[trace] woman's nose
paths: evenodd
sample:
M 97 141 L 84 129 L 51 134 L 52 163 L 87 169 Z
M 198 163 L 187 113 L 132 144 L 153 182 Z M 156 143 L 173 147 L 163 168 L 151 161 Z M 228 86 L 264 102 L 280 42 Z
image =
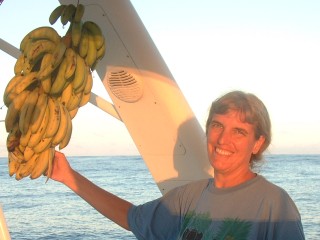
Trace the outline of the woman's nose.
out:
M 218 143 L 221 144 L 228 144 L 226 143 L 230 142 L 231 137 L 230 133 L 227 132 L 229 131 L 224 130 L 222 131 L 221 131 L 218 137 Z

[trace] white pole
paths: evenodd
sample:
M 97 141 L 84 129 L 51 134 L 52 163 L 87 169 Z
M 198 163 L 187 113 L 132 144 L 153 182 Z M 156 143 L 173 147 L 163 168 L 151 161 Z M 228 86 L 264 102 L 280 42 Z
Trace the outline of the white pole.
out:
M 11 239 L 6 223 L 4 215 L 1 204 L 0 205 L 0 240 L 11 240 Z

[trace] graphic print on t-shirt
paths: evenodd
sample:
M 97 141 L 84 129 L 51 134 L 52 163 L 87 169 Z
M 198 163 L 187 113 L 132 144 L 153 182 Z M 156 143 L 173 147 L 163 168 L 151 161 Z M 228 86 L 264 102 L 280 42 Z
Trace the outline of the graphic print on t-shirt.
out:
M 243 240 L 247 239 L 250 230 L 251 224 L 250 222 L 244 221 L 237 219 L 233 219 L 227 218 L 223 220 L 219 221 L 212 221 L 208 214 L 198 214 L 191 212 L 185 217 L 183 226 L 182 231 L 184 233 L 180 234 L 180 240 L 230 240 L 234 239 L 239 240 Z

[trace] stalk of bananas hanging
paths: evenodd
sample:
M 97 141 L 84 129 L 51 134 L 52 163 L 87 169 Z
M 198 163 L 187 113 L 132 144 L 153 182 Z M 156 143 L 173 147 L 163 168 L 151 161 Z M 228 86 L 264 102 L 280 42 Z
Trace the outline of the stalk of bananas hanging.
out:
M 86 8 L 82 4 L 70 5 L 60 5 L 52 11 L 49 21 L 52 26 L 60 17 L 62 25 L 70 24 L 65 36 L 61 37 L 54 28 L 47 26 L 37 28 L 28 33 L 22 40 L 20 44 L 21 54 L 14 67 L 14 75 L 4 90 L 3 100 L 8 109 L 6 114 L 5 123 L 6 131 L 8 132 L 7 141 L 9 175 L 14 176 L 18 180 L 28 176 L 33 180 L 43 175 L 50 177 L 55 148 L 64 149 L 68 144 L 72 134 L 72 120 L 77 113 L 79 108 L 85 105 L 89 100 L 93 82 L 92 73 L 98 62 L 105 56 L 105 39 L 99 26 L 91 21 L 82 22 L 82 17 Z

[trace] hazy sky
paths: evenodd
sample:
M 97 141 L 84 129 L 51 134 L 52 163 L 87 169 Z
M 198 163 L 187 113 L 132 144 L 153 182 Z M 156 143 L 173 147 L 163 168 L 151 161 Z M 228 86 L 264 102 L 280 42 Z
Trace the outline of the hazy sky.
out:
M 226 1 L 210 0 L 205 1 L 169 0 L 154 1 L 134 0 L 132 2 L 194 112 L 201 125 L 204 126 L 208 108 L 212 100 L 228 91 L 237 89 L 254 93 L 264 101 L 270 113 L 273 125 L 273 140 L 269 153 L 320 153 L 320 126 L 319 93 L 320 71 L 320 1 L 316 0 L 254 0 L 248 1 L 230 0 Z M 115 155 L 138 154 L 137 150 L 124 125 L 90 103 L 81 109 L 73 121 L 74 127 L 72 140 L 64 152 L 69 155 Z M 15 0 L 5 0 L 0 7 L 0 37 L 18 47 L 25 34 L 39 26 L 49 25 L 48 18 L 51 12 L 60 2 L 52 0 L 31 0 L 27 1 Z M 0 99 L 2 99 L 4 88 L 13 75 L 14 59 L 0 50 Z M 6 156 L 5 143 L 7 135 L 4 127 L 4 123 L 0 123 L 0 156 Z M 98 77 L 95 77 L 93 91 L 106 96 Z M 6 107 L 0 109 L 0 120 L 5 119 Z M 63 31 L 62 27 L 53 25 L 59 31 Z

